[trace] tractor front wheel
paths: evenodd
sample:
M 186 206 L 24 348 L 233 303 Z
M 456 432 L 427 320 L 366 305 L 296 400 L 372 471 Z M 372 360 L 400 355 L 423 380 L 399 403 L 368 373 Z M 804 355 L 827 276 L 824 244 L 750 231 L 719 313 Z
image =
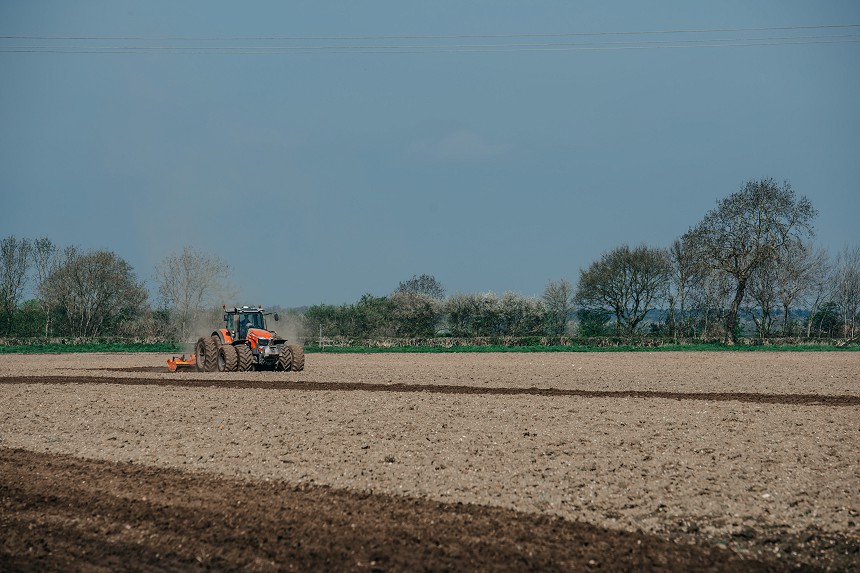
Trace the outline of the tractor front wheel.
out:
M 248 371 L 252 369 L 253 361 L 253 354 L 250 348 L 246 344 L 241 344 L 234 347 L 236 350 L 238 358 L 237 365 L 237 371 Z
M 280 370 L 287 372 L 291 370 L 292 362 L 292 356 L 290 347 L 284 345 L 281 350 L 281 353 L 278 360 L 278 366 Z

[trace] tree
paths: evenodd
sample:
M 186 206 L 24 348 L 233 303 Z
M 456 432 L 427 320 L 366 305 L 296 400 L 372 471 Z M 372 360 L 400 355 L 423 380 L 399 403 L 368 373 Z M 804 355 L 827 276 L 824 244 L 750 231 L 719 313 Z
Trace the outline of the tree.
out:
M 626 244 L 604 254 L 600 260 L 591 264 L 588 269 L 581 271 L 575 299 L 580 308 L 592 311 L 608 310 L 616 317 L 616 334 L 632 336 L 653 305 L 665 295 L 670 272 L 668 257 L 665 251 L 643 245 L 631 250 Z
M 697 272 L 693 282 L 690 297 L 691 316 L 702 337 L 713 337 L 720 336 L 725 337 L 725 318 L 730 299 L 731 287 L 728 275 L 717 271 L 699 263 Z
M 396 335 L 406 337 L 432 337 L 436 331 L 436 326 L 439 320 L 439 311 L 441 302 L 426 294 L 411 292 L 397 291 L 390 297 L 393 308 L 392 318 Z
M 759 267 L 753 271 L 750 278 L 748 288 L 750 296 L 746 298 L 755 304 L 748 305 L 746 309 L 756 326 L 761 341 L 770 336 L 776 317 L 776 311 L 778 304 L 778 293 L 777 289 L 778 273 L 778 267 L 775 260 Z
M 11 334 L 14 314 L 17 309 L 22 297 L 29 265 L 29 256 L 32 245 L 27 239 L 17 239 L 13 234 L 0 241 L 0 310 L 3 314 L 7 334 Z
M 400 283 L 394 293 L 409 293 L 425 295 L 437 300 L 444 300 L 445 292 L 445 288 L 436 278 L 431 275 L 423 274 L 419 276 L 414 275 L 411 279 Z
M 688 336 L 691 325 L 690 309 L 689 305 L 691 293 L 701 273 L 701 268 L 697 261 L 693 247 L 686 240 L 676 238 L 669 250 L 669 291 L 668 300 L 670 308 L 669 322 L 672 334 L 676 340 L 679 333 L 683 336 Z
M 144 310 L 148 294 L 143 284 L 138 282 L 130 265 L 116 254 L 108 251 L 94 251 L 82 254 L 76 247 L 68 247 L 63 254 L 63 260 L 56 270 L 46 280 L 45 289 L 49 297 L 54 301 L 64 320 L 69 333 L 81 337 L 92 337 L 116 332 L 123 321 L 132 319 Z
M 781 260 L 789 243 L 813 234 L 812 222 L 817 212 L 806 197 L 797 198 L 789 183 L 785 182 L 780 186 L 772 179 L 747 182 L 741 190 L 719 201 L 716 208 L 707 213 L 703 220 L 684 235 L 685 240 L 694 245 L 701 260 L 712 268 L 733 277 L 734 291 L 726 321 L 726 335 L 734 342 L 739 310 L 746 293 L 747 285 L 754 271 L 771 262 Z
M 502 336 L 534 336 L 543 334 L 546 314 L 546 307 L 541 299 L 528 298 L 516 293 L 508 291 L 497 300 L 496 323 L 491 334 Z
M 165 307 L 171 309 L 172 320 L 178 340 L 187 341 L 197 333 L 192 332 L 199 318 L 210 308 L 217 306 L 220 298 L 225 295 L 225 285 L 229 275 L 229 266 L 218 257 L 205 254 L 186 246 L 181 253 L 168 256 L 155 268 L 155 276 L 159 286 L 159 295 Z
M 463 337 L 494 336 L 521 336 L 538 335 L 542 333 L 547 308 L 540 299 L 531 299 L 515 293 L 507 292 L 500 297 L 493 292 L 472 294 L 458 294 L 448 299 L 445 305 L 445 311 L 449 328 L 453 335 Z
M 818 279 L 827 275 L 827 254 L 822 250 L 814 250 L 810 244 L 799 242 L 791 242 L 787 246 L 780 265 L 776 268 L 776 285 L 783 314 L 782 335 L 788 336 L 792 335 L 791 309 L 795 302 L 803 298 L 805 294 L 815 292 Z M 813 302 L 813 307 L 817 307 L 817 300 Z M 812 313 L 817 309 L 811 308 Z
M 40 297 L 39 302 L 41 306 L 45 317 L 44 332 L 45 337 L 50 336 L 50 330 L 51 316 L 53 308 L 53 300 L 47 295 L 46 284 L 48 277 L 58 268 L 59 262 L 58 252 L 57 248 L 50 239 L 45 237 L 35 240 L 33 250 L 36 273 L 36 291 Z
M 549 334 L 561 335 L 565 333 L 569 319 L 574 307 L 574 293 L 572 284 L 566 279 L 562 279 L 558 281 L 549 281 L 546 286 L 542 297 L 546 308 L 546 317 L 547 329 Z
M 833 299 L 838 305 L 841 312 L 842 336 L 852 338 L 857 336 L 860 307 L 860 246 L 846 246 L 839 254 L 837 258 L 833 276 Z
M 802 292 L 803 302 L 808 310 L 806 325 L 806 334 L 807 338 L 812 337 L 815 316 L 821 308 L 821 306 L 831 294 L 833 270 L 832 265 L 826 252 L 820 251 L 820 265 L 811 274 L 810 283 L 807 289 Z
M 831 338 L 838 336 L 842 328 L 841 313 L 838 303 L 830 301 L 825 303 L 814 313 L 810 315 L 810 327 L 809 334 L 814 334 L 819 337 L 825 336 Z
M 578 328 L 578 335 L 584 337 L 592 337 L 604 335 L 604 330 L 607 323 L 611 318 L 611 313 L 603 309 L 595 309 L 581 308 L 577 310 Z
M 353 330 L 349 333 L 354 336 L 367 338 L 393 335 L 392 322 L 393 306 L 389 297 L 376 297 L 367 292 L 350 310 L 353 318 Z

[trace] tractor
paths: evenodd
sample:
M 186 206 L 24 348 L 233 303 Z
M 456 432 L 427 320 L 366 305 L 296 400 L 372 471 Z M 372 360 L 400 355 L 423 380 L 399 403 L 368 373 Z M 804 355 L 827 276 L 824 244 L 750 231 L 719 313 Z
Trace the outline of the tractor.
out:
M 199 338 L 195 347 L 194 362 L 198 371 L 219 371 L 223 372 L 261 370 L 302 371 L 304 367 L 304 355 L 303 346 L 296 344 L 287 344 L 287 340 L 278 336 L 276 332 L 267 329 L 266 317 L 270 316 L 276 321 L 280 320 L 278 314 L 266 313 L 261 306 L 253 307 L 244 306 L 230 309 L 223 307 L 225 327 L 214 331 L 211 335 Z

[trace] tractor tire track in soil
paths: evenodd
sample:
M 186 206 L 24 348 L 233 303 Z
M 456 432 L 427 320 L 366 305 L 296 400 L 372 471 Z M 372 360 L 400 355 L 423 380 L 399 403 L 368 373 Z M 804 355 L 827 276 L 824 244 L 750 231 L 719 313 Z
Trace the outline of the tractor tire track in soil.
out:
M 132 464 L 80 459 L 73 456 L 0 448 L 0 571 L 205 570 L 234 571 L 305 570 L 347 570 L 554 571 L 587 570 L 632 571 L 818 571 L 804 564 L 745 560 L 727 549 L 676 543 L 650 535 L 611 530 L 584 523 L 477 505 L 444 503 L 393 496 L 351 492 L 320 486 L 293 486 L 277 481 L 246 481 Z
M 420 392 L 458 395 L 523 395 L 553 397 L 612 398 L 695 400 L 721 402 L 732 401 L 749 403 L 839 407 L 860 405 L 860 396 L 845 395 L 791 394 L 776 394 L 729 392 L 675 392 L 630 390 L 608 391 L 544 388 L 483 387 L 454 385 L 392 383 L 388 384 L 298 381 L 244 380 L 187 378 L 164 379 L 146 378 L 110 378 L 87 376 L 29 376 L 25 377 L 0 377 L 0 384 L 110 384 L 184 387 L 235 388 L 273 390 L 389 392 L 401 393 Z

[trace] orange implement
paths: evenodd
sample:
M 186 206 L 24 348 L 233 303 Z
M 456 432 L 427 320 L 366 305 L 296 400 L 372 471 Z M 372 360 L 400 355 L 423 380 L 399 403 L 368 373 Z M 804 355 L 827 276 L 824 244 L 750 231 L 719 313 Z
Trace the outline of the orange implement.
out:
M 196 367 L 196 355 L 192 354 L 186 359 L 184 353 L 178 360 L 175 356 L 167 360 L 168 368 L 170 372 L 174 372 L 181 367 Z

